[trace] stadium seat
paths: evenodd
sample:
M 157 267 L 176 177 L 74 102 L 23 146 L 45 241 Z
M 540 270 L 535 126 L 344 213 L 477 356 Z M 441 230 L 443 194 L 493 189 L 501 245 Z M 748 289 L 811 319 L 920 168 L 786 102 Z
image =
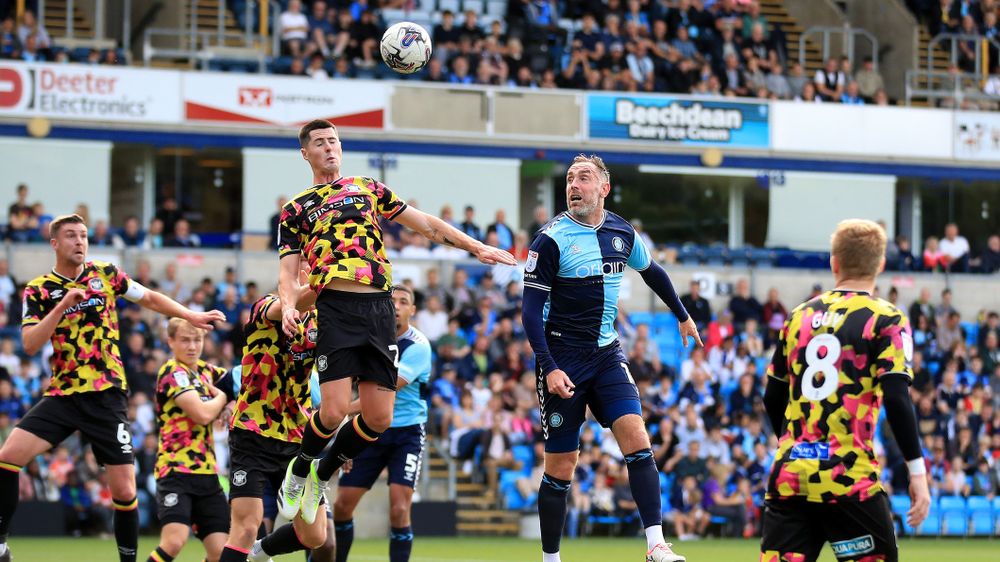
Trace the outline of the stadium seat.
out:
M 449 10 L 456 13 L 462 13 L 461 4 L 460 0 L 438 0 L 437 5 L 438 11 Z
M 719 267 L 725 265 L 729 258 L 728 248 L 721 246 L 713 246 L 706 249 L 703 254 L 704 261 L 706 265 Z
M 932 501 L 932 503 L 926 519 L 916 530 L 916 535 L 923 536 L 935 536 L 940 534 L 941 526 L 941 516 L 939 511 Z M 904 517 L 904 527 L 907 527 L 906 523 Z
M 480 16 L 485 13 L 486 9 L 484 0 L 463 0 L 462 6 L 464 11 L 468 11 L 471 10 Z
M 942 534 L 950 536 L 963 536 L 967 533 L 968 527 L 968 519 L 965 498 L 958 496 L 945 496 L 940 499 L 938 507 L 942 515 Z
M 990 503 L 989 499 L 983 496 L 970 496 L 968 499 L 967 508 L 971 525 L 971 534 L 979 536 L 989 536 L 994 534 L 995 530 L 995 520 Z
M 776 257 L 773 251 L 766 249 L 753 249 L 749 251 L 749 258 L 755 267 L 760 268 L 768 268 L 773 267 Z
M 960 322 L 960 326 L 966 337 L 966 344 L 971 347 L 977 345 L 978 339 L 979 325 L 975 322 L 969 322 Z
M 515 460 L 522 462 L 522 469 L 516 472 L 521 475 L 525 475 L 529 474 L 534 466 L 534 453 L 533 448 L 529 445 L 516 445 L 512 447 L 512 454 Z
M 635 326 L 642 324 L 648 324 L 652 329 L 654 316 L 652 312 L 634 312 L 629 315 L 630 322 Z
M 492 17 L 501 17 L 505 15 L 507 10 L 507 0 L 487 0 L 486 7 L 486 13 Z
M 652 328 L 657 331 L 665 329 L 673 333 L 677 333 L 677 317 L 671 312 L 656 312 L 653 316 Z

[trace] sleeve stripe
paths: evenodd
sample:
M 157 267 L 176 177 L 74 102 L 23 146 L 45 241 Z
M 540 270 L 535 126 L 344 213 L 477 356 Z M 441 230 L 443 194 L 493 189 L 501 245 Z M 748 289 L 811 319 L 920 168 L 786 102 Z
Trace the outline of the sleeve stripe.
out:
M 524 284 L 525 287 L 531 287 L 548 292 L 552 291 L 550 287 L 530 282 L 525 281 Z
M 408 205 L 404 202 L 399 208 L 390 215 L 386 218 L 392 220 L 406 209 Z

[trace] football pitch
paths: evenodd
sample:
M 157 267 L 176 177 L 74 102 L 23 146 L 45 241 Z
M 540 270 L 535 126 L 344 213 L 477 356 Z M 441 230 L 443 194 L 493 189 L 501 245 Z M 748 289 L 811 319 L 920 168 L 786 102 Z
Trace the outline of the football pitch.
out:
M 462 538 L 418 538 L 414 545 L 411 562 L 535 562 L 541 559 L 539 544 L 534 541 L 514 539 Z M 31 539 L 12 537 L 11 544 L 15 562 L 112 562 L 118 560 L 113 541 L 84 538 Z M 968 562 L 995 562 L 1000 559 L 1000 541 L 982 539 L 913 539 L 900 541 L 900 562 L 938 562 L 945 560 Z M 640 539 L 589 539 L 564 540 L 562 554 L 563 562 L 641 562 L 644 557 L 644 541 Z M 675 544 L 676 550 L 692 562 L 755 562 L 758 555 L 757 540 L 709 540 Z M 361 562 L 388 560 L 388 540 L 358 540 L 353 545 L 350 560 Z M 190 541 L 176 562 L 201 562 L 203 555 L 200 543 Z M 143 562 L 155 545 L 155 539 L 143 536 L 138 561 Z M 275 562 L 303 561 L 301 554 L 276 558 Z M 836 562 L 832 552 L 826 550 L 820 560 L 824 562 Z

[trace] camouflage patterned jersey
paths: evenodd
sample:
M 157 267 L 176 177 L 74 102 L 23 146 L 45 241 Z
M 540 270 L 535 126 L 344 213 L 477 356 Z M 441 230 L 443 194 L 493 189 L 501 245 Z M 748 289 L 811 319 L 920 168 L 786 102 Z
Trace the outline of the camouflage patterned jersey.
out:
M 265 295 L 253 305 L 250 318 L 245 327 L 246 342 L 243 350 L 241 387 L 234 411 L 232 427 L 251 431 L 265 437 L 296 443 L 301 441 L 304 426 L 309 420 L 311 404 L 310 381 L 317 335 L 316 313 L 312 311 L 304 315 L 299 325 L 299 333 L 291 340 L 285 336 L 280 322 L 272 322 L 265 316 L 269 307 L 281 305 L 276 295 Z
M 157 376 L 156 393 L 156 408 L 159 431 L 159 445 L 155 470 L 157 478 L 163 478 L 172 472 L 186 474 L 216 474 L 216 466 L 212 426 L 199 424 L 187 416 L 176 401 L 177 397 L 189 391 L 194 391 L 203 402 L 212 399 L 210 388 L 226 373 L 225 369 L 200 361 L 195 368 L 188 367 L 172 358 L 162 366 Z
M 126 388 L 126 379 L 118 347 L 119 333 L 116 299 L 127 292 L 129 284 L 129 277 L 113 264 L 96 261 L 87 261 L 77 279 L 69 279 L 53 271 L 30 281 L 24 291 L 22 328 L 38 324 L 61 300 L 70 289 L 83 289 L 88 297 L 64 312 L 51 338 L 54 353 L 49 360 L 53 378 L 45 395 L 54 396 Z
M 865 500 L 882 490 L 877 459 L 872 443 L 882 399 L 879 377 L 894 373 L 913 379 L 911 361 L 913 344 L 908 320 L 894 305 L 861 292 L 829 291 L 803 304 L 793 311 L 784 326 L 768 373 L 770 377 L 789 385 L 790 399 L 784 415 L 786 426 L 780 429 L 779 447 L 769 480 L 767 499 L 799 497 L 812 502 L 833 503 L 846 500 Z
M 384 185 L 370 178 L 358 177 L 344 177 L 331 184 L 317 185 L 299 194 L 283 207 L 279 227 L 279 257 L 300 253 L 308 260 L 310 268 L 310 285 L 317 293 L 334 279 L 344 279 L 370 285 L 388 291 L 392 285 L 390 264 L 385 254 L 379 218 L 392 219 L 405 209 L 406 204 Z

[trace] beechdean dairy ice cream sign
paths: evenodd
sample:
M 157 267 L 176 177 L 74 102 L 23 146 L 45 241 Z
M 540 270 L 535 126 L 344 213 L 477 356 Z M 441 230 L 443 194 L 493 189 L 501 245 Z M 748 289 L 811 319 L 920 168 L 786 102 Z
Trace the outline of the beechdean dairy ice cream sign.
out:
M 599 94 L 588 96 L 589 138 L 630 140 L 689 145 L 719 145 L 750 148 L 769 148 L 768 104 L 762 103 L 746 103 L 665 97 Z

